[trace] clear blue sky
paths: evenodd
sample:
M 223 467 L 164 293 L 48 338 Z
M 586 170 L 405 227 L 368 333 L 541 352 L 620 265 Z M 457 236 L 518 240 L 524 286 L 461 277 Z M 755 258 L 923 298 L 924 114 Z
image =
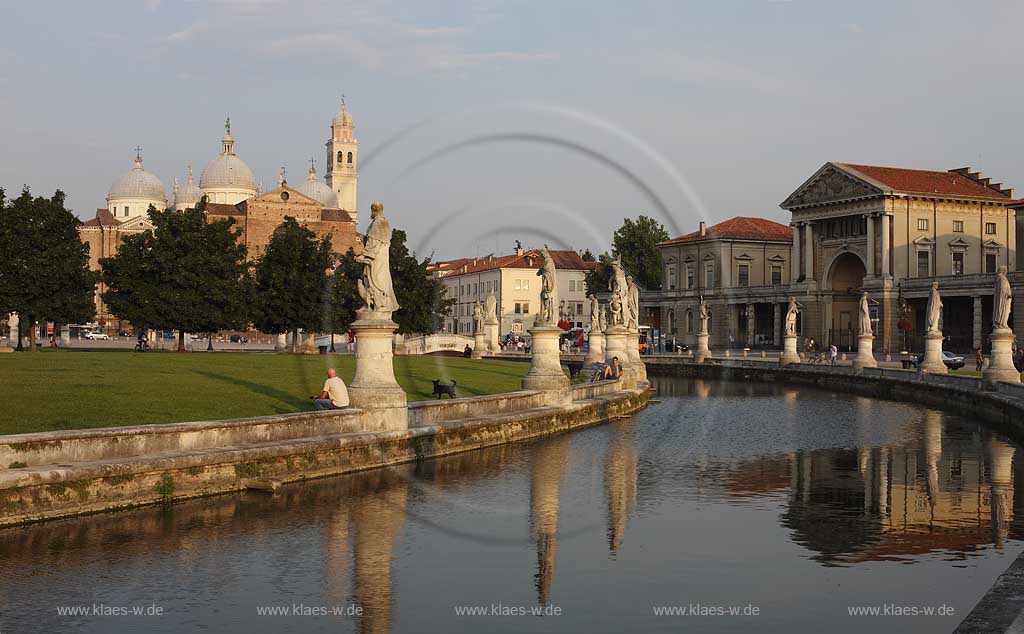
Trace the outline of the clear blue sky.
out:
M 406 229 L 419 253 L 447 257 L 509 251 L 514 240 L 602 250 L 623 217 L 646 213 L 660 217 L 672 233 L 692 231 L 699 220 L 752 214 L 787 221 L 777 204 L 826 160 L 940 169 L 970 165 L 1009 185 L 1024 189 L 1024 166 L 1019 158 L 1024 4 L 1013 2 L 837 2 L 770 0 L 735 2 L 375 2 L 250 0 L 18 3 L 5 9 L 0 47 L 1 186 L 16 191 L 26 183 L 38 194 L 64 188 L 76 213 L 86 218 L 101 206 L 113 177 L 131 168 L 134 147 L 141 144 L 146 166 L 170 186 L 192 161 L 197 174 L 218 151 L 224 117 L 231 115 L 237 153 L 270 188 L 283 164 L 292 183 L 304 177 L 311 155 L 321 168 L 329 123 L 343 92 L 355 117 L 362 161 L 358 200 L 365 219 L 371 200 L 382 199 L 393 225 Z

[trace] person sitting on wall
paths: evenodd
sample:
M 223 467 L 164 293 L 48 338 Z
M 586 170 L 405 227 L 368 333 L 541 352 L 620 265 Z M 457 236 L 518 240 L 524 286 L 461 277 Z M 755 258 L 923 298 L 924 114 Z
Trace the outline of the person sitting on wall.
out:
M 468 344 L 467 343 L 462 353 L 462 357 L 465 358 L 470 358 L 472 354 L 472 349 L 470 345 Z
M 599 376 L 599 380 L 611 380 L 620 379 L 622 371 L 618 356 L 613 356 L 611 363 L 605 365 L 603 370 Z
M 342 380 L 337 375 L 335 369 L 331 368 L 327 370 L 327 379 L 320 395 L 316 397 L 311 397 L 314 401 L 315 409 L 318 411 L 344 408 L 349 406 L 349 398 L 346 386 Z

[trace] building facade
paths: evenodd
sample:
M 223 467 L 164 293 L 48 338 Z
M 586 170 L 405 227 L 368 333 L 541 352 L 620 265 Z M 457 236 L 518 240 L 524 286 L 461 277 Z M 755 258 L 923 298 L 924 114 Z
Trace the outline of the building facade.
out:
M 499 320 L 499 337 L 508 333 L 525 334 L 532 327 L 539 313 L 541 280 L 538 274 L 542 261 L 541 250 L 518 250 L 512 255 L 469 258 L 438 262 L 432 265 L 432 272 L 445 283 L 445 297 L 455 299 L 450 314 L 442 322 L 442 332 L 472 335 L 474 327 L 474 305 L 479 300 L 483 305 L 489 293 L 493 291 L 497 302 L 497 313 Z M 597 267 L 597 263 L 584 261 L 574 250 L 550 250 L 557 272 L 558 295 L 562 314 L 573 327 L 588 327 L 590 319 L 590 304 L 587 297 L 584 279 L 587 272 Z

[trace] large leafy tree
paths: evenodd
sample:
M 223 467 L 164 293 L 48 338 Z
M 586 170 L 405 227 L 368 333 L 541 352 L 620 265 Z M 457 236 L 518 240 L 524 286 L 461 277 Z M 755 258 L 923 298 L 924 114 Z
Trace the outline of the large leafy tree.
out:
M 314 232 L 302 226 L 292 217 L 286 217 L 284 222 L 275 230 L 264 252 L 256 262 L 254 284 L 255 325 L 261 331 L 271 333 L 293 332 L 292 352 L 297 350 L 299 329 L 309 332 L 328 329 L 330 325 L 329 315 L 325 316 L 324 306 L 330 304 L 332 296 L 327 273 L 334 261 L 329 237 L 318 239 Z
M 419 260 L 414 253 L 410 253 L 406 243 L 406 232 L 393 228 L 389 254 L 393 285 L 400 308 L 395 314 L 393 318 L 398 325 L 398 332 L 404 334 L 431 334 L 437 331 L 441 319 L 450 312 L 454 299 L 444 297 L 444 283 L 430 273 L 427 268 L 431 260 L 429 257 Z
M 610 272 L 610 262 L 617 256 L 621 256 L 623 267 L 641 287 L 648 289 L 660 289 L 662 281 L 662 268 L 657 244 L 669 239 L 669 235 L 662 224 L 649 216 L 640 215 L 634 220 L 627 217 L 613 235 L 611 254 L 604 253 L 599 256 L 600 267 L 588 273 L 585 279 L 589 293 L 597 293 L 606 291 Z
M 93 298 L 98 275 L 88 269 L 88 245 L 81 242 L 78 232 L 80 221 L 64 206 L 65 194 L 58 190 L 51 198 L 33 197 L 27 186 L 16 199 L 8 201 L 0 188 L 0 301 L 0 313 L 18 312 L 29 329 L 30 350 L 37 350 L 35 322 L 44 319 L 54 321 L 56 331 L 62 323 L 83 322 L 93 318 L 95 310 Z M 17 342 L 20 349 L 21 336 Z
M 345 253 L 337 258 L 335 269 L 330 281 L 331 287 L 330 304 L 325 304 L 324 313 L 325 324 L 331 332 L 345 332 L 356 318 L 356 312 L 363 304 L 357 289 L 357 281 L 362 276 L 364 265 L 356 261 L 354 251 L 350 249 Z
M 125 238 L 115 256 L 102 259 L 103 279 L 109 289 L 102 295 L 112 312 L 140 327 L 179 330 L 178 352 L 185 351 L 184 332 L 209 333 L 224 329 L 243 327 L 247 321 L 248 291 L 246 247 L 238 241 L 242 231 L 230 220 L 206 222 L 205 199 L 194 209 L 157 211 L 151 205 L 148 214 L 154 228 Z

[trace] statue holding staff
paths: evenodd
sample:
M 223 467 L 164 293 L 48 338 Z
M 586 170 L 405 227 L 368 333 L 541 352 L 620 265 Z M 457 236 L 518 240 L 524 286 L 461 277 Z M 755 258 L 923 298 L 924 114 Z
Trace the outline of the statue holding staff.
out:
M 365 266 L 363 277 L 357 281 L 357 289 L 365 304 L 365 309 L 377 313 L 382 313 L 385 318 L 390 318 L 391 313 L 399 309 L 393 287 L 389 264 L 389 254 L 391 235 L 389 223 L 383 214 L 383 204 L 375 201 L 371 206 L 371 222 L 363 241 L 363 248 L 361 253 L 354 258 Z
M 1009 319 L 1012 303 L 1012 291 L 1007 276 L 1007 267 L 1004 265 L 999 268 L 997 276 L 995 291 L 993 302 L 993 330 L 1005 330 L 1009 329 Z
M 936 333 L 940 332 L 940 321 L 942 313 L 943 303 L 938 288 L 938 281 L 932 283 L 931 289 L 926 310 L 926 333 Z

